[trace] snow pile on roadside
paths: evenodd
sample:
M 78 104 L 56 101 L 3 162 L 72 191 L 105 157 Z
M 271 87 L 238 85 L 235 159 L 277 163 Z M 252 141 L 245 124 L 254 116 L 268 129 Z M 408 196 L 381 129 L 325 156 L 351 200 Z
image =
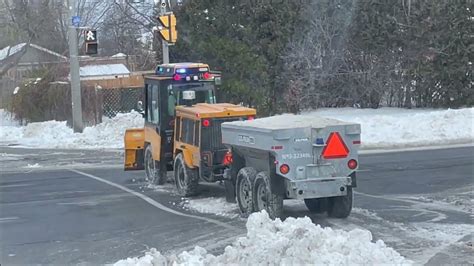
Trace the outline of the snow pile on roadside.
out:
M 369 149 L 417 147 L 423 146 L 474 143 L 474 108 L 467 108 L 456 110 L 412 109 L 412 110 L 396 108 L 364 109 L 346 108 L 330 108 L 302 113 L 306 115 L 317 115 L 328 118 L 336 119 L 348 122 L 360 123 L 362 127 L 362 149 Z M 114 148 L 118 149 L 123 147 L 123 137 L 126 128 L 143 127 L 143 119 L 139 113 L 135 112 L 120 114 L 113 118 L 104 118 L 103 123 L 92 127 L 87 127 L 82 134 L 74 134 L 71 128 L 67 127 L 65 122 L 51 121 L 36 123 L 31 123 L 26 126 L 21 126 L 11 118 L 9 113 L 0 109 L 0 142 L 8 144 L 19 144 L 27 147 L 50 148 Z M 284 120 L 284 116 L 275 116 L 273 120 L 280 118 Z
M 24 147 L 49 148 L 86 149 L 94 148 L 119 149 L 123 147 L 123 139 L 126 128 L 143 127 L 143 118 L 138 112 L 134 112 L 123 114 L 118 114 L 113 118 L 103 118 L 103 122 L 97 125 L 90 127 L 86 127 L 82 133 L 74 133 L 73 130 L 66 125 L 66 121 L 51 121 L 32 123 L 25 126 L 16 125 L 10 120 L 5 119 L 5 112 L 2 112 L 2 122 L 0 128 L 0 141 L 9 144 L 17 144 Z
M 208 253 L 204 248 L 196 247 L 191 251 L 165 257 L 155 249 L 151 249 L 145 256 L 138 258 L 129 258 L 115 263 L 116 266 L 141 265 L 171 265 L 175 264 L 190 265 L 226 265 L 230 264 L 247 265 L 281 265 L 301 265 L 305 264 L 320 265 L 381 265 L 385 264 L 390 265 L 412 264 L 412 262 L 406 259 L 394 250 L 388 247 L 380 239 L 374 243 L 370 231 L 356 229 L 348 232 L 329 228 L 322 228 L 318 225 L 314 225 L 308 217 L 300 218 L 288 218 L 283 222 L 279 220 L 272 221 L 265 212 L 251 214 L 247 222 L 247 236 L 240 238 L 232 245 L 226 247 L 223 254 L 216 256 Z
M 391 108 L 369 109 L 339 108 L 337 109 L 322 109 L 304 114 L 315 114 L 325 117 L 337 119 L 348 122 L 353 122 L 361 124 L 362 136 L 361 134 L 362 148 L 368 149 L 381 148 L 398 148 L 437 145 L 459 144 L 474 143 L 474 108 L 467 108 L 456 110 L 450 109 L 446 110 L 424 109 L 410 109 Z
M 239 216 L 239 212 L 238 205 L 234 203 L 228 203 L 225 198 L 221 198 L 209 197 L 210 198 L 190 199 L 185 199 L 180 205 L 185 209 L 208 214 L 213 214 L 224 217 L 235 218 Z
M 7 111 L 3 109 L 0 109 L 0 125 L 1 127 L 6 126 L 20 126 L 20 123 L 13 118 L 12 114 Z

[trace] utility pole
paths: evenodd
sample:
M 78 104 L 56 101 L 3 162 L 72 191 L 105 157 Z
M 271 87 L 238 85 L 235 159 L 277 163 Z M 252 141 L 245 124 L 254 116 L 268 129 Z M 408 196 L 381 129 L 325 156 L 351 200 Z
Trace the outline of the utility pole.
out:
M 77 25 L 73 25 L 72 21 L 74 16 L 76 18 L 76 0 L 68 0 L 69 15 L 70 17 L 69 23 L 69 28 L 68 32 L 69 36 L 68 40 L 69 44 L 70 76 L 71 91 L 72 113 L 72 118 L 73 128 L 74 132 L 82 132 L 84 127 L 83 123 L 82 114 L 82 101 L 81 97 L 80 76 L 80 68 L 78 58 Z
M 168 42 L 163 39 L 162 40 L 162 48 L 163 60 L 163 64 L 168 64 L 169 62 L 169 47 Z M 161 0 L 160 12 L 160 16 L 163 15 L 167 14 L 167 10 L 166 6 L 167 6 L 166 0 Z

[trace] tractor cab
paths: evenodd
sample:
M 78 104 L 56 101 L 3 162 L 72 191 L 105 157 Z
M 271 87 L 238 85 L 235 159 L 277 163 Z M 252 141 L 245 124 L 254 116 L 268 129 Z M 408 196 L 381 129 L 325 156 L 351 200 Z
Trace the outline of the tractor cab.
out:
M 155 71 L 154 75 L 145 76 L 143 113 L 145 120 L 145 127 L 141 129 L 127 129 L 125 136 L 125 170 L 139 170 L 144 169 L 144 164 L 147 148 L 155 160 L 161 162 L 159 167 L 163 171 L 168 168 L 172 160 L 173 148 L 173 137 L 175 117 L 175 107 L 184 104 L 183 93 L 187 91 L 194 91 L 196 96 L 192 103 L 207 103 L 212 104 L 216 103 L 216 92 L 217 88 L 221 83 L 221 76 L 219 72 L 211 72 L 208 64 L 196 63 L 178 63 L 174 64 L 168 64 L 158 65 Z
M 254 119 L 257 111 L 254 109 L 227 103 L 212 104 L 206 103 L 199 103 L 194 105 L 189 104 L 176 107 L 176 119 L 174 139 L 174 158 L 181 154 L 185 169 L 189 172 L 195 171 L 195 175 L 201 179 L 208 182 L 213 182 L 223 180 L 224 169 L 229 166 L 232 161 L 232 157 L 229 157 L 228 149 L 222 142 L 221 125 L 225 122 L 249 120 Z M 179 173 L 174 174 L 179 176 Z

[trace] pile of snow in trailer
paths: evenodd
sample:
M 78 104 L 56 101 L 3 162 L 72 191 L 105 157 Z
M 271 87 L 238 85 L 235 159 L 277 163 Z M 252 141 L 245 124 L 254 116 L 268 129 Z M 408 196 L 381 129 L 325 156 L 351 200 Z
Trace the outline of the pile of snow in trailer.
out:
M 386 245 L 380 240 L 373 242 L 371 233 L 366 230 L 356 229 L 348 232 L 329 228 L 322 228 L 318 225 L 313 224 L 309 218 L 288 218 L 283 222 L 278 219 L 273 221 L 269 219 L 268 214 L 263 212 L 251 214 L 247 222 L 247 235 L 238 239 L 231 246 L 227 246 L 223 254 L 217 256 L 210 254 L 203 247 L 196 247 L 190 251 L 174 255 L 164 256 L 154 248 L 141 257 L 122 260 L 114 264 L 118 266 L 141 265 L 173 265 L 177 264 L 190 265 L 227 265 L 231 264 L 246 265 L 301 265 L 305 264 L 322 265 L 390 265 L 412 264 L 412 262 L 406 259 L 394 250 Z
M 273 130 L 279 129 L 296 128 L 303 128 L 307 127 L 316 128 L 323 128 L 328 126 L 345 125 L 349 125 L 354 123 L 344 122 L 339 120 L 328 118 L 323 117 L 318 115 L 302 115 L 284 114 L 282 115 L 274 116 L 256 119 L 254 120 L 240 121 L 228 122 L 227 124 L 238 126 L 252 127 L 257 128 Z

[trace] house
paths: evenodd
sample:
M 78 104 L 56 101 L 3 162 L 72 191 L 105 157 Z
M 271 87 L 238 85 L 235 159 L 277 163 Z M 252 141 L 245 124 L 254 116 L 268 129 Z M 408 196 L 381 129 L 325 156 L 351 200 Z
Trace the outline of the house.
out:
M 80 77 L 81 81 L 84 80 L 99 80 L 112 79 L 128 77 L 130 76 L 130 72 L 127 67 L 123 64 L 106 64 L 104 65 L 89 65 L 80 67 Z
M 39 68 L 62 64 L 66 64 L 69 59 L 65 56 L 35 44 L 29 44 L 28 48 L 26 43 L 21 43 L 13 46 L 8 46 L 0 50 L 0 64 L 7 64 L 12 61 L 17 60 L 20 56 L 18 63 L 8 70 L 4 78 L 8 78 L 15 81 L 19 81 L 31 71 Z

